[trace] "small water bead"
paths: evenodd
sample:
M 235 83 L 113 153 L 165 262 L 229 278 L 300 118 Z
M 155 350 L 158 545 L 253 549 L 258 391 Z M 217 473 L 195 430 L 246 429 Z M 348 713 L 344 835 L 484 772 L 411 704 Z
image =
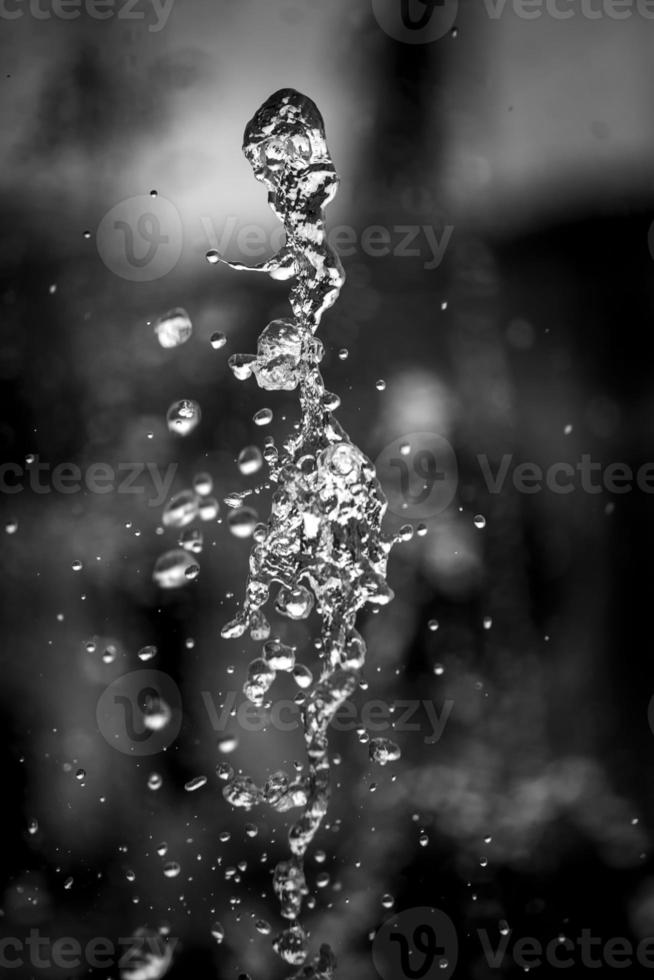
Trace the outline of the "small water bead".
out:
M 180 436 L 185 436 L 191 433 L 198 425 L 201 420 L 201 410 L 199 405 L 196 401 L 189 399 L 181 399 L 171 404 L 166 415 L 166 420 L 169 431 Z
M 86 771 L 81 768 L 76 771 L 75 777 L 78 781 L 82 782 L 86 777 Z
M 324 408 L 329 412 L 334 412 L 341 406 L 341 400 L 340 396 L 332 392 L 325 392 L 323 399 Z
M 207 496 L 213 491 L 213 478 L 209 473 L 201 472 L 194 476 L 192 481 L 193 489 L 198 496 Z
M 217 741 L 217 750 L 224 754 L 230 754 L 238 747 L 238 739 L 234 735 L 221 736 Z M 228 771 L 231 767 L 227 767 Z
M 65 890 L 69 890 L 73 887 L 74 881 L 73 877 L 68 877 L 64 882 L 64 886 L 63 886 Z
M 153 791 L 159 790 L 163 784 L 163 780 L 161 775 L 155 772 L 150 774 L 148 778 L 147 784 L 149 789 Z
M 381 902 L 383 908 L 388 909 L 392 908 L 395 904 L 395 900 L 393 896 L 389 893 L 385 893 L 382 897 Z
M 478 514 L 474 516 L 473 522 L 476 528 L 480 529 L 484 529 L 486 526 L 486 519 L 482 514 Z
M 300 689 L 308 689 L 311 685 L 313 681 L 313 676 L 311 670 L 303 664 L 297 664 L 292 671 L 293 678 Z
M 399 448 L 401 456 L 408 456 L 411 451 L 411 447 L 410 443 L 402 443 Z
M 433 671 L 436 676 L 442 676 L 444 673 L 444 666 L 440 663 L 436 663 L 433 668 Z
M 225 346 L 227 338 L 223 333 L 219 332 L 214 332 L 211 336 L 210 341 L 212 348 L 215 350 L 219 349 Z
M 200 554 L 203 549 L 204 539 L 202 531 L 197 528 L 187 528 L 182 531 L 178 540 L 178 544 L 184 549 L 193 554 Z M 188 569 L 186 573 L 188 577 Z
M 347 359 L 349 355 L 349 352 L 347 348 L 342 348 L 338 351 L 338 355 L 339 359 L 343 361 Z
M 232 372 L 237 380 L 246 380 L 251 377 L 256 359 L 256 355 L 238 354 L 233 354 L 228 360 L 228 364 Z
M 246 476 L 252 475 L 260 470 L 263 464 L 263 457 L 258 447 L 254 445 L 250 445 L 243 448 L 239 454 L 238 459 L 238 467 L 241 473 Z
M 255 926 L 256 930 L 262 935 L 269 935 L 271 931 L 271 925 L 267 921 L 263 919 L 256 920 Z
M 125 871 L 125 876 L 128 882 L 133 882 L 136 880 L 136 874 L 133 870 L 129 869 Z
M 188 583 L 187 569 L 197 567 L 196 563 L 185 549 L 175 549 L 165 553 L 157 559 L 153 571 L 153 581 L 161 588 L 167 589 L 178 588 Z
M 218 500 L 212 496 L 200 497 L 198 501 L 198 517 L 204 522 L 214 521 L 218 518 L 220 511 L 220 506 Z
M 386 381 L 382 379 L 380 379 L 376 381 L 375 386 L 378 391 L 384 391 L 386 388 Z
M 207 777 L 203 775 L 202 776 L 198 776 L 186 782 L 184 786 L 185 791 L 190 792 L 196 791 L 206 785 L 207 781 Z
M 416 532 L 419 537 L 423 537 L 427 535 L 429 529 L 422 523 L 417 526 Z
M 219 763 L 216 767 L 216 774 L 218 778 L 222 781 L 226 782 L 232 779 L 234 775 L 234 771 L 232 767 L 225 763 Z
M 116 659 L 118 652 L 116 646 L 111 643 L 107 645 L 102 654 L 102 659 L 105 664 L 109 664 L 113 663 Z
M 230 512 L 228 516 L 228 524 L 230 532 L 237 538 L 246 538 L 251 537 L 258 520 L 258 514 L 254 509 L 247 507 L 242 507 Z
M 210 249 L 206 252 L 205 257 L 209 264 L 215 265 L 219 263 L 221 259 L 220 254 L 217 249 Z
M 286 962 L 294 966 L 301 966 L 305 961 L 307 954 L 307 938 L 305 933 L 301 926 L 296 924 L 283 931 L 273 942 L 273 948 L 278 955 Z
M 398 536 L 399 540 L 403 542 L 407 542 L 412 540 L 414 533 L 414 529 L 412 524 L 406 524 L 401 526 L 398 532 Z
M 370 741 L 369 750 L 370 759 L 374 762 L 382 766 L 401 758 L 401 749 L 392 740 L 385 738 L 375 738 Z
M 189 565 L 185 572 L 185 576 L 188 581 L 192 581 L 196 580 L 199 576 L 200 572 L 200 566 L 196 563 Z
M 486 615 L 483 619 L 483 628 L 486 630 L 490 630 L 492 627 L 493 622 L 492 617 Z
M 143 725 L 150 731 L 161 731 L 168 725 L 172 717 L 172 710 L 165 700 L 158 695 L 149 695 L 143 708 Z
M 255 413 L 253 417 L 254 423 L 258 426 L 266 426 L 273 420 L 273 413 L 271 409 L 267 408 L 262 408 Z
M 83 563 L 79 560 L 75 560 L 72 564 L 72 570 L 78 572 L 76 571 L 81 571 L 83 567 Z
M 419 837 L 419 843 L 421 847 L 426 847 L 429 843 L 429 839 L 428 835 L 424 832 L 422 832 Z
M 163 872 L 164 876 L 170 879 L 178 877 L 181 871 L 181 867 L 179 863 L 175 861 L 169 861 L 164 864 L 163 868 Z
M 146 662 L 152 659 L 156 656 L 157 652 L 157 647 L 153 645 L 146 645 L 139 650 L 137 656 L 141 661 Z
M 222 831 L 219 835 L 219 841 L 222 843 L 228 843 L 231 839 L 231 833 L 228 831 Z
M 167 842 L 162 842 L 157 846 L 156 850 L 159 857 L 163 857 L 167 854 L 168 850 L 168 846 Z
M 191 490 L 183 490 L 172 497 L 165 507 L 162 516 L 162 522 L 165 527 L 183 527 L 191 523 L 197 517 L 199 502 L 197 495 Z
M 507 936 L 510 932 L 510 928 L 508 923 L 506 919 L 501 919 L 498 924 L 499 931 L 502 936 Z
M 488 858 L 485 856 L 481 856 L 479 862 L 479 863 L 482 868 L 486 868 L 488 865 Z
M 275 602 L 275 610 L 293 620 L 302 620 L 308 618 L 314 605 L 314 598 L 311 592 L 303 586 L 297 586 L 296 588 L 290 589 L 283 587 L 280 589 Z
M 38 832 L 39 826 L 38 822 L 35 818 L 29 821 L 28 828 L 28 833 L 33 836 Z
M 295 649 L 276 640 L 270 640 L 264 644 L 263 651 L 263 657 L 268 664 L 273 670 L 287 672 L 292 671 L 295 666 Z
M 330 881 L 330 876 L 328 872 L 320 872 L 316 877 L 316 886 L 319 888 L 326 888 Z
M 10 535 L 15 534 L 18 529 L 18 522 L 14 519 L 10 519 L 5 525 L 5 529 L 6 533 Z
M 428 629 L 432 632 L 436 632 L 439 628 L 439 623 L 438 621 L 434 619 L 430 619 L 428 622 Z
M 193 328 L 189 315 L 183 308 L 175 308 L 160 316 L 154 324 L 154 331 L 161 346 L 169 349 L 179 346 L 187 341 L 191 336 Z

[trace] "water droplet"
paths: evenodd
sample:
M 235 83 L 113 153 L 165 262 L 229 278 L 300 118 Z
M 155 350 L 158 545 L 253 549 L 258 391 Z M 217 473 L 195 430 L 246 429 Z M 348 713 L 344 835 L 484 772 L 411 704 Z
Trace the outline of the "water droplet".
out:
M 178 862 L 174 861 L 169 861 L 164 864 L 163 869 L 163 873 L 165 877 L 170 878 L 174 878 L 178 877 L 181 871 L 181 867 Z
M 219 332 L 214 332 L 211 336 L 210 341 L 212 348 L 217 350 L 225 346 L 227 337 L 223 333 Z
M 210 474 L 205 472 L 197 473 L 193 478 L 193 488 L 196 494 L 203 496 L 207 496 L 213 491 L 213 480 Z
M 251 445 L 243 448 L 239 454 L 238 459 L 238 466 L 241 473 L 246 476 L 251 475 L 259 471 L 263 464 L 263 458 L 258 446 Z
M 76 771 L 75 777 L 79 782 L 83 781 L 86 777 L 86 771 L 81 768 Z
M 157 652 L 157 647 L 153 645 L 146 645 L 139 650 L 137 655 L 140 660 L 146 662 L 152 659 L 156 656 Z
M 184 789 L 188 792 L 193 792 L 203 787 L 207 782 L 207 776 L 197 776 L 190 780 L 185 783 Z
M 273 418 L 273 412 L 268 408 L 262 408 L 255 413 L 253 417 L 254 423 L 258 426 L 264 426 L 270 424 Z
M 228 754 L 234 751 L 238 745 L 238 739 L 232 735 L 220 737 L 217 742 L 217 749 L 224 754 Z
M 442 664 L 437 662 L 434 666 L 433 671 L 436 676 L 441 676 L 444 672 L 444 668 Z
M 195 493 L 190 490 L 183 490 L 172 497 L 165 507 L 162 516 L 162 522 L 165 527 L 183 527 L 191 523 L 198 515 L 199 500 Z
M 395 903 L 394 897 L 389 893 L 385 893 L 382 897 L 381 902 L 382 906 L 386 909 L 392 908 Z
M 340 360 L 345 360 L 349 357 L 349 352 L 347 348 L 341 348 L 338 353 L 338 356 Z
M 230 532 L 236 537 L 241 538 L 247 538 L 251 536 L 258 521 L 258 515 L 254 509 L 247 507 L 242 507 L 230 512 L 228 516 L 228 524 Z
M 18 522 L 14 519 L 10 519 L 5 525 L 5 529 L 6 533 L 10 535 L 15 533 L 18 529 Z
M 428 622 L 428 629 L 432 632 L 436 632 L 439 628 L 439 622 L 435 619 L 430 619 Z
M 383 766 L 391 762 L 399 760 L 401 756 L 401 751 L 397 744 L 386 738 L 375 738 L 370 740 L 369 749 L 369 755 L 371 760 L 376 763 Z
M 482 529 L 486 527 L 486 518 L 480 514 L 475 515 L 473 520 L 474 522 L 474 526 L 479 529 Z
M 149 775 L 147 784 L 149 789 L 153 791 L 159 790 L 163 784 L 163 780 L 161 774 L 154 772 Z
M 493 622 L 492 617 L 486 615 L 483 619 L 483 628 L 486 630 L 490 630 L 492 627 Z
M 188 399 L 182 399 L 173 403 L 169 408 L 166 416 L 167 426 L 169 431 L 180 436 L 185 436 L 191 433 L 198 425 L 201 419 L 201 410 L 199 404 L 195 401 Z
M 183 549 L 175 549 L 165 553 L 157 559 L 153 571 L 153 581 L 161 588 L 167 589 L 178 588 L 188 583 L 186 572 L 190 567 L 195 567 L 196 563 L 187 551 Z
M 211 928 L 211 935 L 214 940 L 219 944 L 223 942 L 225 934 L 225 931 L 223 927 L 220 922 L 214 922 Z
M 419 836 L 419 843 L 421 847 L 426 847 L 429 843 L 429 839 L 428 835 L 423 831 Z
M 174 348 L 188 341 L 192 333 L 192 324 L 187 312 L 181 308 L 175 308 L 160 316 L 154 324 L 154 331 L 162 348 Z
M 73 561 L 71 568 L 72 567 L 73 571 L 78 571 L 82 570 L 83 566 L 82 561 L 78 560 Z
M 198 516 L 203 522 L 214 521 L 219 516 L 220 510 L 220 506 L 218 501 L 215 497 L 210 496 L 200 498 L 198 502 Z
M 381 392 L 385 390 L 386 388 L 386 381 L 382 379 L 378 379 L 375 384 L 376 389 Z

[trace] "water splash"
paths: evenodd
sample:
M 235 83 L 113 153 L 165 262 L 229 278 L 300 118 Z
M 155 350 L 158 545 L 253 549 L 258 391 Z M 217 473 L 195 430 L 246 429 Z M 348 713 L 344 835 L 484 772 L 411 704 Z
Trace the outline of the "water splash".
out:
M 290 858 L 277 864 L 272 879 L 283 917 L 292 922 L 274 941 L 274 949 L 286 962 L 300 967 L 307 958 L 307 937 L 298 920 L 307 891 L 303 859 L 326 814 L 330 795 L 330 768 L 327 731 L 333 716 L 359 685 L 366 652 L 365 642 L 355 627 L 358 612 L 368 603 L 385 604 L 394 596 L 386 581 L 387 558 L 395 539 L 384 537 L 380 527 L 387 505 L 371 461 L 352 443 L 332 413 L 340 400 L 326 390 L 319 368 L 324 346 L 314 335 L 324 312 L 336 301 L 345 278 L 340 260 L 327 242 L 324 211 L 338 188 L 338 179 L 327 148 L 323 120 L 313 101 L 288 88 L 272 94 L 246 126 L 243 149 L 256 177 L 268 187 L 270 205 L 285 227 L 286 242 L 274 256 L 254 268 L 278 279 L 294 279 L 289 298 L 293 317 L 273 320 L 259 336 L 256 355 L 233 354 L 229 364 L 240 381 L 253 376 L 265 391 L 298 390 L 302 416 L 294 434 L 286 439 L 280 451 L 270 442 L 264 455 L 275 490 L 268 522 L 257 526 L 250 558 L 250 571 L 241 612 L 221 630 L 225 638 L 241 637 L 248 629 L 252 637 L 263 641 L 262 655 L 251 662 L 243 690 L 253 704 L 262 704 L 279 671 L 290 672 L 306 693 L 302 715 L 308 767 L 293 779 L 283 772 L 272 773 L 262 788 L 246 775 L 232 773 L 222 791 L 229 804 L 249 810 L 264 803 L 281 812 L 298 807 L 302 812 L 289 831 Z M 270 636 L 270 626 L 262 610 L 276 585 L 274 609 L 291 620 L 305 620 L 315 610 L 320 618 L 319 637 L 320 673 L 316 680 L 304 665 L 296 663 L 296 651 Z M 331 980 L 336 964 L 332 951 L 324 944 L 315 960 L 294 976 L 317 980 Z M 380 763 L 398 757 L 395 745 L 375 746 Z M 212 264 L 223 263 L 239 270 L 247 268 L 212 251 L 206 256 Z M 241 507 L 242 495 L 227 497 L 227 506 Z

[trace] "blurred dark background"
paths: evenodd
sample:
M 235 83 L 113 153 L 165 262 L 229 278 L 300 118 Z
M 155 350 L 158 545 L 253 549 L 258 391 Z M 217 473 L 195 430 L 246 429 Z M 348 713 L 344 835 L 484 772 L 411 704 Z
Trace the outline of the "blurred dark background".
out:
M 510 960 L 495 971 L 481 958 L 476 929 L 498 936 L 503 919 L 518 937 L 626 937 L 634 944 L 654 934 L 652 735 L 647 710 L 654 688 L 651 643 L 652 500 L 635 486 L 629 493 L 518 493 L 508 479 L 500 494 L 488 493 L 477 456 L 548 465 L 582 459 L 638 467 L 652 460 L 654 267 L 647 242 L 654 199 L 654 22 L 641 19 L 489 17 L 481 3 L 461 0 L 454 30 L 429 44 L 403 44 L 383 31 L 369 3 L 340 0 L 176 0 L 164 24 L 142 3 L 143 19 L 38 18 L 29 9 L 1 26 L 0 442 L 3 460 L 28 472 L 30 454 L 44 464 L 176 463 L 175 492 L 202 470 L 212 474 L 216 498 L 256 483 L 235 465 L 241 447 L 287 432 L 297 412 L 294 393 L 266 393 L 234 379 L 226 363 L 231 352 L 251 351 L 265 322 L 285 312 L 287 285 L 211 267 L 204 258 L 213 231 L 239 259 L 234 227 L 276 227 L 240 149 L 243 126 L 261 102 L 281 85 L 299 88 L 319 104 L 342 185 L 327 219 L 355 229 L 414 227 L 419 254 L 368 255 L 359 245 L 344 260 L 349 281 L 321 326 L 326 386 L 343 398 L 338 419 L 372 460 L 392 441 L 417 432 L 435 432 L 453 444 L 460 470 L 457 496 L 443 512 L 425 515 L 426 534 L 394 549 L 389 569 L 395 602 L 361 621 L 369 649 L 366 698 L 452 703 L 442 737 L 433 745 L 424 713 L 419 732 L 398 732 L 402 760 L 375 770 L 355 732 L 333 735 L 339 755 L 331 817 L 316 841 L 326 860 L 307 860 L 315 907 L 304 914 L 313 944 L 333 943 L 345 978 L 374 978 L 369 937 L 392 913 L 433 904 L 450 915 L 459 932 L 458 976 L 482 978 L 522 973 Z M 287 976 L 254 919 L 281 927 L 269 871 L 286 852 L 285 816 L 231 810 L 213 770 L 222 760 L 259 778 L 302 757 L 301 737 L 230 729 L 239 744 L 222 757 L 202 692 L 219 704 L 240 688 L 256 645 L 219 638 L 243 591 L 250 542 L 232 536 L 223 517 L 205 524 L 200 577 L 179 590 L 161 591 L 152 583 L 152 564 L 175 541 L 144 477 L 144 493 L 0 493 L 2 560 L 2 729 L 3 845 L 0 855 L 0 934 L 124 938 L 139 927 L 166 928 L 180 941 L 168 977 Z M 96 703 L 109 682 L 141 665 L 136 652 L 148 643 L 159 649 L 150 665 L 174 678 L 184 706 L 180 735 L 164 753 L 147 759 L 116 751 L 97 728 Z M 100 223 L 111 208 L 154 191 L 179 214 L 178 259 L 166 273 L 134 280 L 106 261 Z M 187 309 L 195 328 L 190 342 L 172 351 L 159 346 L 151 323 L 173 306 Z M 200 402 L 203 422 L 184 440 L 167 432 L 165 411 L 182 396 Z M 119 976 L 117 971 L 23 967 L 10 971 L 15 977 Z M 451 233 L 442 262 L 434 267 L 423 227 Z M 266 404 L 276 412 L 271 429 L 256 429 L 251 414 Z M 202 773 L 209 784 L 192 794 L 183 785 Z M 163 875 L 165 860 L 179 862 L 178 877 Z M 264 520 L 269 503 L 264 494 L 253 503 Z M 225 927 L 222 944 L 210 935 L 216 920 Z M 214 351 L 210 336 L 224 332 L 226 346 Z M 159 791 L 147 787 L 153 771 L 164 780 Z M 388 513 L 389 530 L 404 522 L 401 513 Z

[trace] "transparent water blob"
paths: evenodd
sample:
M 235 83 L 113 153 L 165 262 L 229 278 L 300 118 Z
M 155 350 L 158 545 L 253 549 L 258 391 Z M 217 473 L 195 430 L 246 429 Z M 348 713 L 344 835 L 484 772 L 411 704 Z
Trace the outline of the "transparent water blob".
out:
M 248 507 L 242 507 L 230 512 L 228 516 L 228 524 L 230 532 L 236 537 L 241 538 L 246 538 L 251 537 L 258 520 L 257 512 L 253 509 Z
M 154 331 L 161 346 L 165 348 L 174 348 L 186 342 L 191 336 L 193 328 L 189 315 L 183 308 L 175 308 L 158 317 L 154 325 Z
M 201 410 L 199 405 L 196 401 L 189 399 L 181 399 L 171 404 L 167 412 L 166 418 L 167 426 L 170 432 L 180 436 L 185 436 L 190 434 L 198 425 L 201 420 Z
M 254 445 L 250 445 L 243 448 L 240 452 L 238 458 L 238 467 L 241 473 L 246 476 L 252 475 L 260 470 L 263 464 L 263 458 L 261 452 L 258 447 Z
M 198 515 L 199 500 L 195 493 L 191 490 L 183 490 L 173 496 L 165 507 L 162 516 L 162 522 L 165 527 L 183 527 L 191 523 Z
M 173 549 L 165 553 L 158 558 L 153 569 L 153 580 L 160 588 L 169 589 L 179 588 L 188 583 L 187 570 L 198 565 L 185 549 Z

